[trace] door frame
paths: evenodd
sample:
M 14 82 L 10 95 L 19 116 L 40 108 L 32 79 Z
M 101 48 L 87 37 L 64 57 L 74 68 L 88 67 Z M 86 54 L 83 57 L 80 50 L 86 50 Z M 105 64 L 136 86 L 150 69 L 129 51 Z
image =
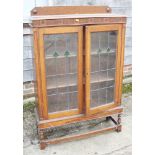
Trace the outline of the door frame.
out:
M 76 115 L 81 113 L 82 112 L 83 98 L 83 77 L 82 79 L 83 73 L 82 67 L 83 65 L 83 59 L 82 55 L 83 51 L 83 30 L 82 26 L 77 26 L 73 27 L 55 27 L 39 28 L 38 31 L 38 47 L 39 47 L 35 55 L 37 55 L 38 62 L 40 63 L 39 74 L 37 75 L 40 80 L 39 81 L 39 86 L 38 88 L 41 93 L 41 99 L 43 99 L 39 101 L 39 110 L 40 111 L 42 112 L 42 117 L 44 120 L 54 118 L 58 118 L 68 116 Z M 69 33 L 73 33 L 76 32 L 78 33 L 78 42 L 77 61 L 77 69 L 78 75 L 77 79 L 78 95 L 78 109 L 68 110 L 70 111 L 64 110 L 66 111 L 60 111 L 52 113 L 48 113 L 48 102 L 47 97 L 46 78 L 45 57 L 44 44 L 43 35 L 46 34 L 58 34 Z
M 121 64 L 121 56 L 123 52 L 122 51 L 122 40 L 121 36 L 122 32 L 122 25 L 120 24 L 110 24 L 106 25 L 96 25 L 86 26 L 85 32 L 86 36 L 85 34 L 86 54 L 85 65 L 86 71 L 85 75 L 86 79 L 85 89 L 86 97 L 85 95 L 86 111 L 85 110 L 86 115 L 88 115 L 98 113 L 108 109 L 113 108 L 119 105 L 119 101 L 118 101 L 120 93 L 119 92 L 120 82 L 121 68 L 120 70 Z M 91 32 L 105 32 L 108 31 L 116 31 L 118 32 L 117 39 L 116 61 L 115 79 L 115 91 L 114 102 L 113 102 L 109 104 L 97 107 L 91 109 L 90 106 L 90 83 L 91 59 Z

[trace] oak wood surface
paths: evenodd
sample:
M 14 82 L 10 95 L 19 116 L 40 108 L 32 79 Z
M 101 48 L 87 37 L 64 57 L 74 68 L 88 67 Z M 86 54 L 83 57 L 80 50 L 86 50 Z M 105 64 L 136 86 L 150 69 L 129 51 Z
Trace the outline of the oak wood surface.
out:
M 77 58 L 78 64 L 78 99 L 79 109 L 79 113 L 82 113 L 83 111 L 83 27 L 80 27 L 80 31 L 78 33 L 78 60 Z
M 48 113 L 48 119 L 59 118 L 68 116 L 77 115 L 80 113 L 80 109 L 71 109 L 68 111 L 59 111 L 52 113 Z
M 40 142 L 47 144 L 56 144 L 60 143 L 67 142 L 75 140 L 78 140 L 94 136 L 108 131 L 115 130 L 118 128 L 115 126 L 111 126 L 113 127 L 109 127 L 105 128 L 92 131 L 90 131 L 86 133 L 80 134 L 69 136 L 58 138 L 56 138 L 52 140 L 43 140 Z
M 85 91 L 86 95 L 85 97 L 86 111 L 86 115 L 89 115 L 90 113 L 90 66 L 91 62 L 89 61 L 91 61 L 90 52 L 90 45 L 91 41 L 90 32 L 88 28 L 86 26 L 85 32 L 86 36 L 85 37 L 86 50 L 85 51 L 85 71 L 86 69 L 85 76 L 86 80 L 85 87 Z
M 41 32 L 39 28 L 39 39 L 38 37 L 39 41 L 39 48 L 40 58 L 41 78 L 42 95 L 43 100 L 42 103 L 42 107 L 45 120 L 46 119 L 48 119 L 48 108 L 47 101 L 47 97 L 46 93 L 47 95 L 46 86 L 46 78 L 45 63 L 45 59 L 44 46 L 43 42 L 44 42 L 42 33 Z
M 88 14 L 105 13 L 109 13 L 111 12 L 111 8 L 107 6 L 57 6 L 51 7 L 53 6 L 50 6 L 46 7 L 35 7 L 33 10 L 32 8 L 31 15 L 39 16 L 37 15 L 55 15 L 72 14 Z
M 123 111 L 123 109 L 120 105 L 119 107 L 113 108 L 105 111 L 101 111 L 95 114 L 87 115 L 82 115 L 78 116 L 78 114 L 76 117 L 76 115 L 73 117 L 69 117 L 58 119 L 53 119 L 49 120 L 41 121 L 38 122 L 38 127 L 39 129 L 43 129 L 59 126 L 66 125 L 71 123 L 75 123 L 77 122 L 90 120 L 94 119 L 101 118 L 109 116 L 120 113 L 124 112 Z
M 86 25 L 90 25 L 95 24 L 93 25 L 106 24 L 111 24 L 122 23 L 126 23 L 126 17 L 117 17 L 119 16 L 113 17 L 93 17 L 81 18 L 77 17 L 77 18 L 73 18 L 73 16 L 70 17 L 61 19 L 62 18 L 58 19 L 44 19 L 32 20 L 32 27 L 45 27 L 58 26 L 56 27 L 63 26 L 71 26 Z M 78 22 L 77 20 L 78 19 Z
M 125 33 L 126 27 L 125 26 L 127 25 L 123 24 L 121 25 L 122 27 L 121 28 L 122 32 L 121 30 L 122 34 L 121 32 L 121 38 L 120 36 L 121 40 L 121 51 L 120 49 L 121 53 L 120 68 L 120 82 L 118 83 L 120 83 L 118 87 L 119 89 L 118 102 L 119 106 L 121 103 L 122 89 L 123 74 L 124 64 L 124 55 L 125 41 Z
M 38 109 L 40 119 L 42 120 L 45 119 L 44 112 L 42 107 L 43 105 L 42 106 L 43 101 L 42 96 L 41 81 L 40 68 L 40 58 L 39 49 L 38 45 L 39 47 L 38 40 L 38 29 L 33 29 L 34 37 L 34 49 L 35 61 L 36 75 L 36 79 L 37 93 Z
M 119 86 L 120 80 L 119 82 L 120 76 L 120 65 L 121 61 L 120 63 L 121 57 L 121 26 L 119 23 L 118 29 L 117 44 L 117 49 L 116 62 L 116 66 L 115 81 L 115 88 L 116 86 L 115 93 L 115 102 L 117 106 L 119 102 L 119 100 L 118 102 L 119 94 Z

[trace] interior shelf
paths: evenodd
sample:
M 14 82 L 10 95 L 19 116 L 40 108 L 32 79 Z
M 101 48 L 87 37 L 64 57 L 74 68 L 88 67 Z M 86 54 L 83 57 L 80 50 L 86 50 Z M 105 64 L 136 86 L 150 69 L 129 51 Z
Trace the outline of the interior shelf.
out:
M 54 83 L 53 81 L 51 85 L 50 82 L 47 86 L 47 90 L 58 88 L 69 87 L 78 85 L 77 84 L 76 78 L 71 78 L 73 79 L 67 79 L 63 80 L 57 84 L 56 80 Z M 98 76 L 94 75 L 96 76 L 92 76 L 91 80 L 91 84 L 103 82 L 107 81 L 111 81 L 114 80 L 114 77 L 104 77 L 101 75 L 96 75 Z
M 103 51 L 105 52 L 101 52 L 100 55 L 109 54 L 115 54 L 116 52 L 116 50 L 112 50 L 108 52 Z M 98 53 L 95 51 L 91 51 L 91 55 L 98 55 L 100 53 Z
M 77 57 L 77 55 L 73 55 L 65 56 L 61 55 L 63 56 L 56 56 L 58 57 L 50 56 L 46 56 L 45 59 L 48 60 L 58 58 L 56 59 L 66 58 L 70 58 Z
M 72 55 L 66 56 L 68 57 L 61 55 L 63 56 L 56 56 L 58 57 L 50 56 L 46 56 L 45 59 L 48 60 L 56 58 L 58 59 L 65 58 L 70 58 L 77 57 L 77 55 Z M 108 52 L 104 52 L 106 51 L 100 53 L 100 55 L 109 54 L 115 54 L 116 52 L 116 50 L 112 50 Z M 99 54 L 95 51 L 93 51 L 92 50 L 91 55 L 97 55 Z

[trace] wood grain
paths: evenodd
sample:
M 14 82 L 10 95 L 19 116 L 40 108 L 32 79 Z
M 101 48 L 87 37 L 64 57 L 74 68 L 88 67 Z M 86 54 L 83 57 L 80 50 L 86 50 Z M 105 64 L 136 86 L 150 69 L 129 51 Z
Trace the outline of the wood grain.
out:
M 56 144 L 60 143 L 67 142 L 75 140 L 78 140 L 94 136 L 108 131 L 116 130 L 118 128 L 115 126 L 111 126 L 113 127 L 109 127 L 105 128 L 92 131 L 90 131 L 86 133 L 80 134 L 69 136 L 58 138 L 56 138 L 52 140 L 45 140 L 41 141 L 42 143 L 49 144 Z
M 86 111 L 85 110 L 86 115 L 89 115 L 90 113 L 90 65 L 91 61 L 90 52 L 90 45 L 91 41 L 90 32 L 87 26 L 86 25 L 85 34 L 86 34 L 85 37 L 85 45 L 86 43 L 85 49 L 86 47 L 85 54 L 85 76 L 86 80 L 85 87 L 85 92 L 86 96 L 85 97 Z
M 42 107 L 43 115 L 44 119 L 48 119 L 48 108 L 47 101 L 47 97 L 46 93 L 47 95 L 46 84 L 46 77 L 45 62 L 45 56 L 44 47 L 44 43 L 43 36 L 39 28 L 39 47 L 40 57 L 40 61 L 41 77 L 41 81 L 42 93 L 41 91 L 42 95 Z
M 97 18 L 94 17 L 94 18 L 93 17 L 90 17 L 89 18 L 87 17 L 87 18 L 79 18 L 77 17 L 77 18 L 71 18 L 69 17 L 66 19 L 63 18 L 63 19 L 42 19 L 42 20 L 34 20 L 32 21 L 32 27 L 51 27 L 51 26 L 56 26 L 59 27 L 59 26 L 77 26 L 80 25 L 81 27 L 82 25 L 92 25 L 92 24 L 99 25 L 99 24 L 116 24 L 116 23 L 125 23 L 126 22 L 126 18 L 125 17 L 97 17 Z M 80 20 L 78 22 L 76 21 L 77 18 Z M 71 16 L 72 17 L 72 16 Z
M 37 15 L 56 15 L 71 14 L 88 14 L 103 13 L 109 13 L 111 12 L 111 8 L 107 6 L 57 6 L 53 7 L 50 6 L 46 7 L 35 7 L 33 10 L 32 8 L 31 15 L 39 16 Z
M 116 53 L 117 51 L 116 56 L 116 67 L 115 78 L 116 76 L 115 81 L 115 102 L 118 106 L 119 102 L 118 100 L 119 96 L 119 87 L 120 79 L 119 81 L 120 77 L 120 65 L 121 61 L 120 63 L 121 59 L 121 26 L 119 23 L 117 33 L 118 34 L 117 37 L 117 49 Z
M 78 61 L 77 59 L 78 63 L 78 99 L 79 109 L 79 113 L 82 113 L 83 111 L 83 27 L 79 27 L 78 34 Z
M 38 110 L 40 119 L 41 120 L 45 119 L 43 118 L 43 114 L 42 101 L 43 103 L 42 96 L 41 81 L 40 72 L 40 62 L 39 64 L 40 60 L 39 49 L 38 45 L 39 47 L 38 42 L 38 29 L 33 29 L 34 38 L 33 36 L 34 44 L 34 52 L 35 62 L 36 78 L 37 95 L 38 106 Z
M 121 113 L 123 112 L 123 108 L 120 106 L 118 107 L 109 109 L 109 110 L 99 112 L 95 114 L 84 116 L 86 115 L 82 115 L 78 116 L 78 115 L 74 117 L 69 117 L 58 119 L 53 119 L 49 120 L 41 121 L 38 122 L 38 128 L 43 129 L 53 127 L 65 125 L 72 123 L 76 123 L 82 121 L 86 121 L 94 119 L 97 119 L 109 116 L 116 114 Z
M 48 119 L 59 118 L 68 116 L 77 115 L 81 112 L 80 111 L 79 109 L 75 109 L 75 110 L 72 109 L 68 111 L 59 111 L 52 113 L 48 113 Z
M 121 51 L 120 49 L 121 54 L 120 67 L 120 82 L 118 87 L 119 89 L 118 101 L 118 105 L 122 104 L 121 103 L 122 89 L 123 74 L 124 62 L 124 55 L 125 41 L 125 33 L 126 27 L 125 26 L 127 25 L 123 24 L 121 26 L 121 31 L 122 29 L 121 34 Z

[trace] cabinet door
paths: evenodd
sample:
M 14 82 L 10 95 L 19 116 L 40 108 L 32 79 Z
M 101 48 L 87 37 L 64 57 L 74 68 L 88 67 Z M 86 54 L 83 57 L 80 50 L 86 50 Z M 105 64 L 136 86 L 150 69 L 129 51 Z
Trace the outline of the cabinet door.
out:
M 117 106 L 118 102 L 117 103 L 117 98 L 119 90 L 119 72 L 120 62 L 121 40 L 121 25 L 114 24 L 113 25 L 109 25 L 87 26 L 86 29 L 86 86 L 86 113 L 89 114 L 95 113 Z
M 83 63 L 82 56 L 82 27 L 56 27 L 54 28 L 41 28 L 39 31 L 39 36 L 40 42 L 39 40 L 40 51 L 41 73 L 42 84 L 43 108 L 47 114 L 47 118 L 55 118 L 68 116 L 73 115 L 80 114 L 82 110 L 82 106 L 81 108 L 83 98 L 82 95 L 83 90 L 82 89 L 82 61 Z

